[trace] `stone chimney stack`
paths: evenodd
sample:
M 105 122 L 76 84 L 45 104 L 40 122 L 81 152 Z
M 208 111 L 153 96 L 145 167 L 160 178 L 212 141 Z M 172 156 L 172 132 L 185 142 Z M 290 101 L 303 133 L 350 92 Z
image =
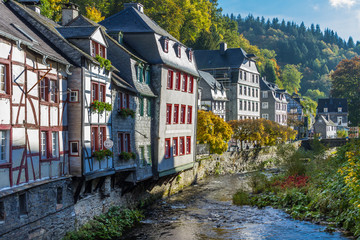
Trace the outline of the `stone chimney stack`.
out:
M 142 4 L 138 3 L 124 3 L 124 9 L 126 9 L 132 7 L 138 10 L 139 12 L 144 13 L 144 8 Z
M 227 44 L 228 43 L 222 42 L 220 44 L 220 52 L 222 55 L 225 54 L 225 53 L 227 49 Z
M 76 18 L 79 14 L 78 6 L 76 4 L 72 3 L 68 2 L 70 3 L 64 4 L 64 5 L 62 9 L 62 25 L 64 26 L 68 24 L 71 21 Z

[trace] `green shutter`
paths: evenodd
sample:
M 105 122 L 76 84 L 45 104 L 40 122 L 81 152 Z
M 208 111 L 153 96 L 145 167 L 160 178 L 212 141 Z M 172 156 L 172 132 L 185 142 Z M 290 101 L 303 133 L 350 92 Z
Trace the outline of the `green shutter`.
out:
M 150 79 L 151 75 L 150 74 L 150 70 L 148 69 L 147 68 L 145 72 L 145 76 L 146 80 L 145 78 L 146 84 L 150 84 Z
M 147 99 L 147 115 L 150 116 L 151 116 L 151 103 L 150 99 Z

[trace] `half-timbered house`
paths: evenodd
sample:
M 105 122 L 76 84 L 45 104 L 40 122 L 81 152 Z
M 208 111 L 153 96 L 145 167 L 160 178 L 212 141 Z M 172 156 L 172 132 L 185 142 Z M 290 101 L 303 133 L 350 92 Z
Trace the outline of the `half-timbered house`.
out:
M 0 142 L 0 239 L 23 239 L 28 237 L 21 231 L 10 232 L 27 224 L 31 225 L 37 219 L 49 220 L 48 216 L 67 209 L 71 202 L 64 202 L 64 198 L 71 196 L 71 192 L 66 187 L 69 177 L 68 120 L 67 110 L 69 103 L 68 78 L 71 73 L 67 70 L 72 66 L 44 37 L 34 32 L 35 28 L 30 26 L 6 3 L 0 2 Z M 31 230 L 35 235 L 40 228 Z M 56 236 L 57 232 L 55 231 L 48 236 Z M 70 226 L 71 222 L 64 224 Z
M 68 135 L 69 147 L 69 168 L 70 174 L 78 178 L 79 181 L 75 181 L 75 200 L 83 192 L 91 192 L 93 188 L 92 180 L 101 178 L 101 183 L 105 182 L 103 178 L 114 173 L 112 154 L 111 155 L 112 148 L 106 150 L 104 143 L 107 139 L 111 139 L 111 99 L 110 80 L 112 67 L 105 69 L 108 44 L 100 27 L 69 27 L 60 25 L 42 16 L 37 12 L 14 1 L 9 1 L 9 6 L 19 15 L 24 19 L 50 42 L 74 65 L 70 70 L 72 74 L 68 77 L 69 99 L 68 113 L 70 120 L 68 124 L 69 136 Z M 78 15 L 77 7 L 71 4 L 65 6 L 62 16 L 64 25 L 68 23 Z

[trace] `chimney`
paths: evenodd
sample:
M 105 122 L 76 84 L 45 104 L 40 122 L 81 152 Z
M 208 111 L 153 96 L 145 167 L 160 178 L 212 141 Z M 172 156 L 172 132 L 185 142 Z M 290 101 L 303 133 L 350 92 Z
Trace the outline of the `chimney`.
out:
M 64 26 L 66 25 L 74 19 L 79 15 L 78 5 L 68 2 L 70 3 L 64 4 L 64 5 L 62 9 L 62 25 Z
M 34 11 L 39 14 L 41 13 L 40 7 L 36 5 L 30 5 L 32 6 L 27 6 Z
M 144 13 L 144 8 L 142 4 L 138 3 L 124 3 L 124 9 L 126 9 L 132 7 L 138 10 L 139 12 Z
M 227 49 L 227 44 L 225 42 L 221 42 L 220 45 L 220 52 L 221 54 L 225 54 L 225 53 Z

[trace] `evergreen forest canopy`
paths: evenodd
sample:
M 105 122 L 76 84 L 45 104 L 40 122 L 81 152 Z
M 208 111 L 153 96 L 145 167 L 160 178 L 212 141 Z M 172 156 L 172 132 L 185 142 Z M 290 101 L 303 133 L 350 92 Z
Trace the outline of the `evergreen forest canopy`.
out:
M 315 100 L 320 97 L 328 96 L 331 88 L 330 74 L 342 59 L 349 59 L 360 54 L 360 42 L 355 43 L 351 37 L 346 41 L 338 36 L 336 32 L 328 29 L 322 32 L 319 25 L 312 24 L 308 29 L 302 22 L 299 26 L 293 22 L 280 21 L 277 17 L 271 20 L 260 17 L 255 18 L 251 15 L 245 17 L 230 15 L 223 15 L 222 10 L 218 5 L 217 0 L 135 0 L 144 5 L 144 10 L 147 15 L 176 38 L 193 49 L 219 49 L 219 43 L 223 41 L 227 43 L 229 48 L 242 48 L 249 53 L 255 54 L 258 58 L 257 65 L 262 76 L 266 76 L 268 81 L 276 83 L 291 93 L 298 92 Z M 91 19 L 97 22 L 104 18 L 123 10 L 123 5 L 130 0 L 73 0 L 80 8 L 80 12 Z M 69 0 L 41 0 L 42 6 L 42 14 L 58 22 L 61 17 L 61 5 Z

